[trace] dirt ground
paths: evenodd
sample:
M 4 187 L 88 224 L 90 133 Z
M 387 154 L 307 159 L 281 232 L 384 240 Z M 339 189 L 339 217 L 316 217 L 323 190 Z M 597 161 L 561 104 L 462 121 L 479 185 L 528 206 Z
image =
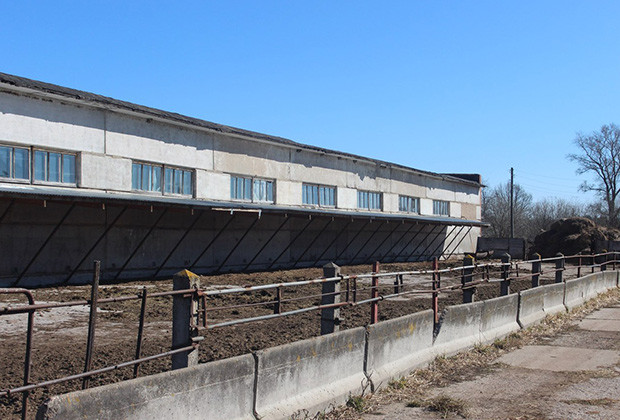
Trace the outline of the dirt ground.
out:
M 31 384 L 82 372 L 84 368 L 88 318 L 88 306 L 67 307 L 36 312 L 32 357 Z M 205 339 L 200 346 L 200 361 L 205 362 L 226 358 L 319 335 L 320 331 L 320 312 L 314 311 L 288 317 L 201 331 Z M 101 304 L 98 313 L 93 369 L 112 365 L 135 358 L 140 300 Z M 0 316 L 0 389 L 8 389 L 22 385 L 27 315 Z M 148 299 L 142 357 L 170 350 L 172 298 L 152 298 Z M 224 287 L 275 283 L 314 279 L 322 276 L 322 269 L 313 268 L 261 273 L 206 276 L 201 278 L 202 287 Z M 379 303 L 379 319 L 384 320 L 431 308 L 431 295 L 411 295 L 406 297 L 384 300 Z M 172 290 L 172 280 L 160 281 L 140 281 L 100 286 L 100 298 L 132 295 L 136 295 L 145 287 L 149 293 Z M 36 302 L 62 302 L 90 298 L 90 286 L 69 286 L 34 290 Z M 299 299 L 283 303 L 283 311 L 319 304 L 320 284 L 283 290 L 283 299 Z M 208 308 L 255 302 L 268 302 L 274 300 L 273 290 L 209 298 Z M 266 305 L 222 310 L 209 312 L 209 323 L 273 313 L 273 305 Z M 30 397 L 29 417 L 33 417 L 37 407 L 49 396 L 79 389 L 82 381 L 75 380 L 33 391 Z M 369 305 L 341 308 L 341 328 L 346 329 L 369 324 Z M 21 407 L 21 395 L 0 398 L 0 419 L 19 418 Z M 91 387 L 133 378 L 133 367 L 113 371 L 91 378 Z M 170 357 L 143 363 L 140 367 L 140 376 L 170 370 Z M 389 272 L 430 269 L 430 263 L 383 264 L 380 271 Z M 475 300 L 482 300 L 499 296 L 499 282 L 478 286 Z M 440 293 L 440 308 L 462 302 L 462 291 Z M 430 275 L 419 278 L 405 278 L 405 286 L 430 289 Z M 342 267 L 342 275 L 364 274 L 372 271 L 369 265 Z M 22 304 L 24 299 L 14 295 L 1 295 L 0 306 Z M 530 287 L 531 280 L 512 280 L 511 291 L 515 292 Z M 458 276 L 443 276 L 442 286 L 461 283 Z M 393 279 L 385 279 L 382 294 L 391 293 Z M 359 281 L 366 289 L 358 294 L 358 300 L 369 297 L 368 284 Z M 552 273 L 542 277 L 541 284 L 553 282 Z M 455 261 L 441 267 L 461 265 Z M 493 273 L 491 278 L 499 278 L 498 273 Z

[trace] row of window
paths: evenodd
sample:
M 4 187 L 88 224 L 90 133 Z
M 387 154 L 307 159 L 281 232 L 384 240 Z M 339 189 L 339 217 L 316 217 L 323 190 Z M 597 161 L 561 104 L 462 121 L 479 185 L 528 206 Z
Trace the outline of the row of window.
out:
M 15 180 L 56 183 L 71 185 L 76 185 L 76 154 L 0 145 L 0 178 Z M 177 195 L 192 196 L 194 189 L 194 176 L 192 170 L 149 163 L 133 162 L 132 167 L 132 190 Z M 230 199 L 253 202 L 274 203 L 274 180 L 232 175 L 230 186 Z M 336 207 L 336 187 L 324 185 L 303 183 L 302 188 L 302 204 L 323 207 Z M 383 210 L 382 193 L 367 191 L 357 191 L 357 208 L 367 210 Z M 420 198 L 399 195 L 399 211 L 420 214 Z M 449 201 L 433 200 L 433 215 L 449 216 Z
M 0 178 L 4 178 L 21 181 L 57 183 L 76 185 L 76 155 L 74 154 L 49 151 L 30 148 L 4 146 L 0 146 Z M 30 160 L 33 155 L 34 159 Z

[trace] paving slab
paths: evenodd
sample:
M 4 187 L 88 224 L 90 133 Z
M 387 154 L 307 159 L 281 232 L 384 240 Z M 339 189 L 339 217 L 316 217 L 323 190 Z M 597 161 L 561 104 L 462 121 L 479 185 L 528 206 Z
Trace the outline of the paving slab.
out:
M 620 319 L 588 319 L 586 318 L 578 324 L 579 328 L 586 330 L 597 331 L 601 331 L 620 332 Z
M 620 353 L 612 350 L 606 350 L 582 348 L 557 346 L 549 346 L 534 345 L 530 346 L 526 346 L 513 352 L 504 355 L 497 360 L 501 363 L 505 363 L 512 366 L 530 369 L 550 370 L 558 372 L 592 370 L 610 366 L 620 362 Z
M 620 330 L 616 329 L 620 320 L 620 305 L 615 304 L 595 312 L 558 335 L 540 340 L 545 344 L 527 346 L 504 355 L 484 374 L 466 381 L 432 389 L 423 398 L 445 396 L 464 400 L 468 413 L 467 419 L 521 419 L 525 420 L 542 419 L 620 419 Z M 363 420 L 448 419 L 458 419 L 462 417 L 453 414 L 444 415 L 419 408 L 407 408 L 404 401 L 383 406 L 372 413 L 361 416 Z

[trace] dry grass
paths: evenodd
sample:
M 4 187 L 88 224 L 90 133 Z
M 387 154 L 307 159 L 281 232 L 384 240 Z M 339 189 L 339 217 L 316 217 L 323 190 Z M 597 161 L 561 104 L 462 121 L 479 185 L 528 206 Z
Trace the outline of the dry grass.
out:
M 552 337 L 574 325 L 574 323 L 597 309 L 607 306 L 620 300 L 620 289 L 614 289 L 569 312 L 550 316 L 540 323 L 527 329 L 516 332 L 490 345 L 478 345 L 470 350 L 451 357 L 438 356 L 427 368 L 417 370 L 408 376 L 390 382 L 387 387 L 365 397 L 362 409 L 347 407 L 340 407 L 327 414 L 326 419 L 350 420 L 359 419 L 360 413 L 368 413 L 379 412 L 381 406 L 393 403 L 405 403 L 409 406 L 422 407 L 443 413 L 444 417 L 451 412 L 466 417 L 466 407 L 453 399 L 450 401 L 425 397 L 432 388 L 443 387 L 470 379 L 498 368 L 494 361 L 502 355 L 512 350 Z M 567 403 L 598 405 L 613 404 L 615 400 L 602 399 L 598 400 L 573 400 Z M 451 408 L 447 413 L 441 408 Z

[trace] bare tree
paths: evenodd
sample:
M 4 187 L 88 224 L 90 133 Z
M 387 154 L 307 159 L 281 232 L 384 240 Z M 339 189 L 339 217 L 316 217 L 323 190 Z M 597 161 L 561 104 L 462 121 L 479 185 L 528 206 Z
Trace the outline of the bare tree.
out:
M 526 238 L 532 239 L 543 230 L 547 230 L 552 223 L 562 218 L 577 217 L 583 217 L 586 213 L 586 206 L 578 203 L 572 203 L 566 200 L 557 198 L 551 199 L 546 198 L 534 203 L 530 212 Z
M 580 150 L 580 154 L 569 154 L 568 158 L 578 164 L 577 175 L 592 172 L 596 175 L 596 182 L 592 183 L 584 181 L 579 188 L 583 191 L 594 191 L 604 200 L 607 222 L 609 226 L 617 227 L 619 210 L 615 202 L 620 194 L 620 129 L 614 124 L 601 126 L 600 131 L 595 131 L 588 135 L 578 133 L 574 141 Z
M 492 225 L 484 231 L 484 236 L 508 238 L 510 234 L 510 183 L 505 183 L 497 186 L 489 190 L 484 189 L 482 195 L 482 216 L 483 220 Z M 532 196 L 528 193 L 519 185 L 515 183 L 514 188 L 514 205 L 515 237 L 525 237 L 528 232 L 528 222 L 532 204 Z

